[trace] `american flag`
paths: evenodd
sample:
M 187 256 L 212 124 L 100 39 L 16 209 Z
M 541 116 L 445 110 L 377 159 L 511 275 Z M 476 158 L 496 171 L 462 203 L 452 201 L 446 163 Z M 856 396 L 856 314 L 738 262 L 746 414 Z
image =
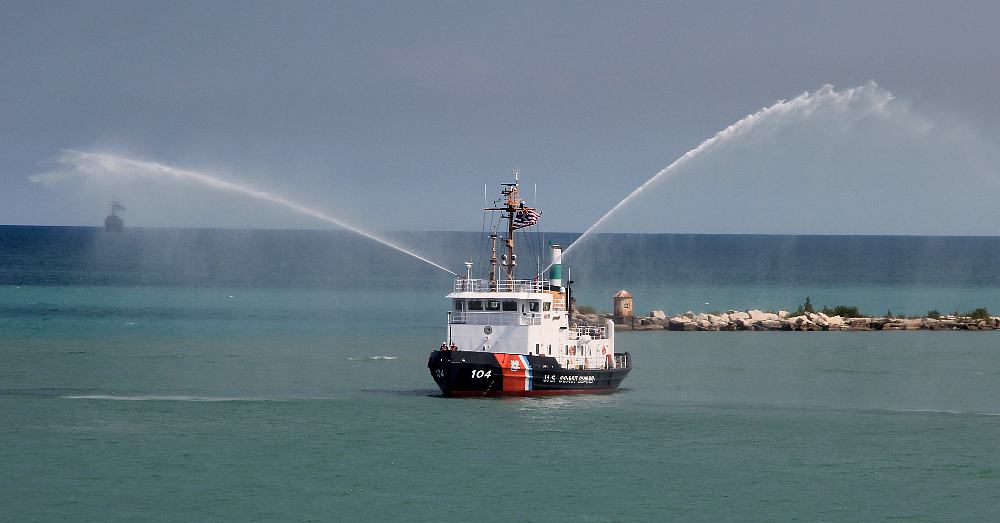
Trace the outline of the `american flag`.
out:
M 513 228 L 517 229 L 530 226 L 537 223 L 541 214 L 541 212 L 536 209 L 526 207 L 515 211 L 513 218 Z

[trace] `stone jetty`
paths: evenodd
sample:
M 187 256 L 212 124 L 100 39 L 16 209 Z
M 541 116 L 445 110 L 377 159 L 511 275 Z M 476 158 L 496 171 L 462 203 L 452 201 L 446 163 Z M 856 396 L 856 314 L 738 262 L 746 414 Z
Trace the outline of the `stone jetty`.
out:
M 722 331 L 878 331 L 901 330 L 1000 330 L 1000 317 L 993 316 L 980 319 L 950 315 L 943 315 L 939 317 L 909 318 L 853 317 L 829 316 L 820 312 L 812 312 L 791 316 L 786 311 L 770 312 L 756 310 L 697 313 L 691 311 L 671 316 L 662 311 L 654 310 L 646 316 L 627 317 L 615 324 L 616 330 Z M 599 325 L 603 323 L 605 316 L 596 314 L 577 314 L 573 318 L 579 324 Z

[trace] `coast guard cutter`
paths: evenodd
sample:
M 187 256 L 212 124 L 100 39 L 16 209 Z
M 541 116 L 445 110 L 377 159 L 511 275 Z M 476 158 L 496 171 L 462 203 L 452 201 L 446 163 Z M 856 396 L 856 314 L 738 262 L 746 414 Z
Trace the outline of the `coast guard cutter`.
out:
M 472 262 L 466 262 L 466 275 L 456 277 L 453 292 L 447 295 L 451 306 L 448 316 L 446 340 L 429 356 L 428 369 L 445 396 L 522 395 L 604 392 L 616 389 L 632 368 L 628 352 L 615 352 L 614 324 L 609 320 L 600 326 L 576 325 L 572 319 L 570 282 L 562 279 L 561 246 L 550 246 L 552 259 L 546 280 L 540 273 L 527 280 L 516 278 L 515 231 L 535 225 L 542 213 L 520 199 L 518 174 L 515 170 L 513 183 L 502 184 L 501 197 L 485 212 L 498 213 L 500 217 L 490 228 L 490 262 L 488 279 L 478 279 L 471 276 Z M 505 253 L 497 257 L 497 242 L 502 240 Z

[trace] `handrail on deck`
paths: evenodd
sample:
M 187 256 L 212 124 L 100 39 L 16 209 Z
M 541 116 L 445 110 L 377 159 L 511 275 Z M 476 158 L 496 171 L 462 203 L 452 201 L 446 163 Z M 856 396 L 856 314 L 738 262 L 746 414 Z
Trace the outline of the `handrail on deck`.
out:
M 547 292 L 553 290 L 550 281 L 541 279 L 505 280 L 500 280 L 491 282 L 485 279 L 464 278 L 460 277 L 455 279 L 455 284 L 454 291 L 459 292 Z
M 450 320 L 451 324 L 483 325 L 541 325 L 542 315 L 538 313 L 534 313 L 524 314 L 515 312 L 479 311 L 454 311 L 450 316 Z
M 576 327 L 576 332 L 577 338 L 584 336 L 589 336 L 593 339 L 607 339 L 608 337 L 606 327 L 593 326 L 587 325 L 581 325 Z

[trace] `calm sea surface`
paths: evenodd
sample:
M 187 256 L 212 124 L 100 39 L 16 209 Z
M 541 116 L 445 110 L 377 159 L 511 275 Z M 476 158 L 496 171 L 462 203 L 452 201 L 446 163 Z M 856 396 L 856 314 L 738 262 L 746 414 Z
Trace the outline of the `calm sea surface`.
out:
M 826 520 L 991 521 L 1000 517 L 1000 337 L 994 332 L 620 333 L 619 345 L 632 353 L 636 367 L 618 394 L 565 398 L 441 399 L 426 369 L 427 354 L 442 340 L 449 275 L 367 241 L 340 233 L 295 231 L 128 230 L 119 236 L 88 228 L 0 227 L 0 521 L 374 520 L 391 521 Z M 954 238 L 683 236 L 614 236 L 603 237 L 605 251 L 580 250 L 570 262 L 580 303 L 608 309 L 612 292 L 624 287 L 636 293 L 637 308 L 681 311 L 738 308 L 795 308 L 808 294 L 816 305 L 852 304 L 872 313 L 1000 309 L 1000 238 Z M 479 253 L 480 234 L 420 233 L 400 237 L 450 268 Z M 568 235 L 547 235 L 544 241 L 569 242 Z

